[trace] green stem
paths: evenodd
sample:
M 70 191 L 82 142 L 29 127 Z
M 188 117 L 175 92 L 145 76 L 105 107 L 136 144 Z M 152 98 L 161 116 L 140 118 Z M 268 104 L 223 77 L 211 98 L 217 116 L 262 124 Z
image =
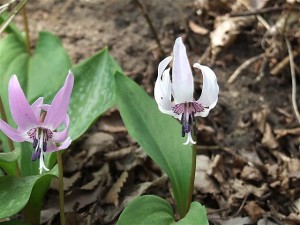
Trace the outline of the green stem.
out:
M 185 214 L 186 215 L 189 210 L 191 202 L 192 202 L 193 193 L 194 189 L 194 184 L 196 168 L 196 157 L 197 153 L 196 149 L 196 145 L 193 145 L 192 148 L 192 165 L 190 179 L 189 188 L 189 192 L 187 202 L 187 206 Z
M 65 219 L 64 202 L 64 196 L 63 179 L 63 169 L 62 160 L 62 156 L 60 151 L 57 151 L 57 159 L 59 175 L 59 196 L 60 214 L 60 225 L 65 225 Z
M 29 29 L 28 20 L 26 6 L 24 6 L 22 11 L 24 26 L 25 31 L 26 35 L 26 47 L 29 54 L 30 56 L 31 54 L 31 50 L 30 45 L 31 47 L 30 42 L 30 38 L 29 33 L 30 33 Z

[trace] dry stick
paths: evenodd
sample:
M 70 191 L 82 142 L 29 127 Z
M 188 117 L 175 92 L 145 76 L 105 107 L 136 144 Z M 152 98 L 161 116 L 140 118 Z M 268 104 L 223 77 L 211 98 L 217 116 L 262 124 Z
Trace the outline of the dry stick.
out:
M 256 15 L 270 12 L 281 11 L 288 8 L 289 7 L 268 7 L 270 8 L 265 8 L 258 10 L 251 11 L 247 12 L 234 13 L 230 14 L 231 17 L 235 17 L 248 16 Z M 291 9 L 294 9 L 292 10 L 299 11 L 300 9 L 300 8 L 295 8 L 297 7 Z
M 26 47 L 29 54 L 30 56 L 31 54 L 31 50 L 29 31 L 28 21 L 27 14 L 26 6 L 24 6 L 22 12 L 24 24 L 26 36 Z
M 247 67 L 258 60 L 264 57 L 265 53 L 261 53 L 263 54 L 258 55 L 247 60 L 238 67 L 235 71 L 230 77 L 227 82 L 229 83 L 233 83 L 242 71 Z
M 143 15 L 145 18 L 151 30 L 153 35 L 161 53 L 162 54 L 164 55 L 165 53 L 163 49 L 159 39 L 156 31 L 150 18 L 148 14 L 145 10 L 143 4 L 138 0 L 134 0 L 141 10 Z
M 10 15 L 6 21 L 5 19 L 5 21 L 0 28 L 0 34 L 4 31 L 12 20 L 19 12 L 25 5 L 27 2 L 27 0 L 24 0 L 22 1 L 15 7 L 13 11 Z
M 270 74 L 275 75 L 277 75 L 281 73 L 281 72 L 289 62 L 290 61 L 290 57 L 289 55 L 287 56 L 273 68 L 270 72 Z M 294 58 L 298 56 L 300 53 L 300 49 L 297 51 L 293 51 L 293 56 Z M 297 71 L 299 73 L 300 75 L 300 71 Z M 294 68 L 297 70 L 296 67 Z
M 300 116 L 299 111 L 297 106 L 296 95 L 296 83 L 295 72 L 294 61 L 293 57 L 292 48 L 290 43 L 289 41 L 285 36 L 285 40 L 287 47 L 289 55 L 290 62 L 290 66 L 292 82 L 292 103 L 295 114 L 298 121 L 300 124 Z

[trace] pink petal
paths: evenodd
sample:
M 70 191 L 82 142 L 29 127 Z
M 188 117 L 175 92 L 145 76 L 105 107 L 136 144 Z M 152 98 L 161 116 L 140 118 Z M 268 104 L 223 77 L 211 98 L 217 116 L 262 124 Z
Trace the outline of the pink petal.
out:
M 43 105 L 43 97 L 41 97 L 37 99 L 31 106 L 32 111 L 33 111 L 38 121 L 39 119 L 40 121 L 41 107 L 42 103 Z
M 10 109 L 12 116 L 14 120 L 21 130 L 26 130 L 38 124 L 40 122 L 39 121 L 36 117 L 34 112 L 30 106 L 26 98 L 22 89 L 21 88 L 16 75 L 13 75 L 10 80 L 8 88 Z
M 174 99 L 176 103 L 176 104 L 180 103 L 193 101 L 194 83 L 194 82 L 190 65 L 187 57 L 186 50 L 181 37 L 180 37 L 176 39 L 173 51 L 174 55 L 173 66 L 172 75 L 173 91 Z
M 27 140 L 25 136 L 24 138 L 24 133 L 20 131 L 13 128 L 2 120 L 0 118 L 0 130 L 12 140 L 16 142 L 22 142 Z
M 71 94 L 73 86 L 74 81 L 74 77 L 71 71 L 69 71 L 69 73 L 65 81 L 64 85 L 58 92 L 54 98 L 47 112 L 44 122 L 49 129 L 53 130 L 57 129 L 64 120 L 67 113 L 68 108 Z
M 57 132 L 53 132 L 53 135 L 52 140 L 56 143 L 60 143 L 64 141 L 67 137 L 68 136 L 69 120 L 69 116 L 67 115 L 65 120 L 64 123 L 65 128 L 61 131 Z
M 69 147 L 72 141 L 70 137 L 69 137 L 58 147 L 57 147 L 52 143 L 49 145 L 46 152 L 53 152 L 63 150 Z

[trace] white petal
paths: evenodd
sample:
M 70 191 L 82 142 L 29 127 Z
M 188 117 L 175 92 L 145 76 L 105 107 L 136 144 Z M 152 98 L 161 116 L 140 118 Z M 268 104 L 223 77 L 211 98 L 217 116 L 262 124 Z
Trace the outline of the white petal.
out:
M 203 85 L 202 92 L 200 98 L 196 101 L 200 104 L 205 107 L 209 107 L 204 112 L 198 113 L 194 116 L 200 115 L 201 116 L 207 116 L 208 113 L 210 109 L 214 108 L 216 105 L 218 100 L 219 88 L 217 81 L 216 75 L 215 74 L 209 67 L 200 65 L 201 64 L 196 63 L 195 62 L 194 67 L 199 69 L 202 71 L 203 79 Z
M 181 37 L 178 37 L 175 42 L 173 51 L 174 55 L 172 73 L 172 78 L 173 90 L 174 98 L 176 103 L 180 103 L 193 101 L 194 83 L 193 77 L 190 65 L 187 57 L 186 50 Z
M 162 113 L 173 115 L 172 109 L 173 105 L 173 104 L 171 101 L 171 86 L 170 73 L 169 75 L 170 68 L 168 68 L 168 69 L 164 71 L 162 77 L 157 79 L 155 84 L 154 93 L 155 99 L 158 105 L 159 109 Z
M 192 138 L 191 132 L 190 131 L 187 135 L 187 141 L 183 144 L 185 145 L 192 144 L 196 144 L 195 140 L 194 142 Z

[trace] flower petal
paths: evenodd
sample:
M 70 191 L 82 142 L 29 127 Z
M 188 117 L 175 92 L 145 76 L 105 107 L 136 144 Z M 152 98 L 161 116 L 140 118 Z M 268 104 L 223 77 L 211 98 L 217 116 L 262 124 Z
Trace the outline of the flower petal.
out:
M 203 85 L 202 92 L 200 98 L 196 101 L 200 104 L 205 107 L 209 107 L 201 113 L 197 113 L 195 116 L 199 115 L 202 116 L 207 116 L 208 113 L 210 109 L 214 108 L 216 105 L 218 100 L 219 88 L 217 81 L 216 75 L 215 74 L 209 67 L 200 65 L 201 64 L 196 63 L 195 62 L 194 67 L 201 70 L 203 75 Z
M 28 102 L 22 89 L 21 88 L 16 75 L 13 75 L 10 80 L 9 83 L 8 89 L 9 99 L 10 110 L 13 118 L 16 123 L 20 128 L 22 130 L 26 130 L 30 128 L 39 123 L 39 121 L 36 117 L 34 112 L 30 106 Z
M 43 97 L 41 97 L 37 99 L 31 106 L 32 111 L 33 111 L 38 121 L 40 118 L 41 110 L 41 106 L 43 103 L 43 99 L 44 101 Z
M 51 104 L 51 105 L 48 110 L 44 121 L 45 126 L 49 127 L 49 129 L 54 130 L 59 127 L 59 126 L 64 120 L 67 113 L 68 108 L 71 94 L 73 86 L 74 81 L 74 77 L 71 71 L 69 71 L 69 73 L 66 79 L 63 87 L 58 91 Z
M 4 121 L 0 119 L 0 130 L 5 134 L 12 140 L 16 142 L 22 142 L 27 140 L 25 136 L 24 138 L 23 132 L 15 129 L 13 128 L 5 122 Z
M 186 50 L 181 37 L 180 37 L 176 39 L 173 51 L 174 52 L 174 56 L 172 74 L 172 79 L 174 99 L 176 103 L 176 104 L 180 103 L 193 101 L 194 83 L 194 82 L 190 65 L 187 57 Z
M 56 143 L 60 143 L 62 142 L 67 138 L 68 134 L 69 123 L 70 119 L 69 121 L 69 116 L 67 115 L 65 119 L 64 124 L 65 128 L 61 131 L 57 132 L 53 132 L 53 135 L 52 140 Z
M 171 101 L 171 86 L 170 73 L 169 75 L 170 68 L 169 68 L 163 72 L 162 79 L 158 78 L 155 84 L 154 93 L 155 99 L 158 105 L 159 109 L 162 113 L 173 115 L 172 109 L 173 105 Z
M 69 147 L 72 141 L 73 140 L 69 137 L 58 147 L 56 147 L 52 142 L 47 149 L 46 153 L 47 152 L 53 152 L 63 150 Z

